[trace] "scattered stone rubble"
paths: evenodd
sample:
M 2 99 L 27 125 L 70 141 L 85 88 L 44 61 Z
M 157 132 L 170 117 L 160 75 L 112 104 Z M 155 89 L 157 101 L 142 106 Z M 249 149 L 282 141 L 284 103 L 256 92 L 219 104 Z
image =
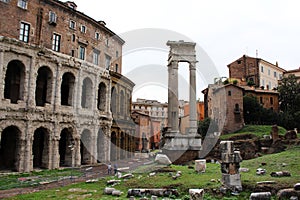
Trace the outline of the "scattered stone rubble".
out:
M 127 197 L 131 197 L 133 196 L 140 197 L 153 195 L 159 197 L 168 197 L 172 195 L 177 196 L 179 196 L 177 189 L 147 189 L 137 188 L 135 189 L 129 189 L 127 195 Z

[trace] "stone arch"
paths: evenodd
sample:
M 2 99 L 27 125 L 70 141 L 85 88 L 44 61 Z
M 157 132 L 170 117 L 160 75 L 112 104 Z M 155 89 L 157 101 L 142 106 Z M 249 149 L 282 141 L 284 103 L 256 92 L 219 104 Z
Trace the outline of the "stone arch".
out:
M 89 79 L 88 77 L 83 80 L 82 89 L 81 103 L 81 107 L 84 108 L 91 109 L 92 107 L 93 88 L 93 84 L 90 78 Z
M 107 110 L 106 109 L 106 86 L 102 81 L 99 85 L 98 90 L 98 101 L 97 106 L 98 110 L 103 111 Z
M 120 159 L 124 159 L 126 156 L 126 134 L 123 132 L 121 132 L 120 143 L 120 148 L 121 152 Z
M 37 129 L 36 129 L 33 136 L 33 143 L 32 147 L 33 161 L 33 167 L 36 168 L 47 168 L 47 167 L 49 163 L 49 141 L 50 133 L 48 129 L 41 127 Z
M 19 128 L 15 126 L 9 126 L 3 130 L 0 136 L 1 143 L 0 150 L 0 158 L 1 156 L 0 163 L 0 169 L 7 169 L 15 171 L 19 170 L 18 169 L 18 164 L 20 161 L 20 150 L 21 142 L 20 140 L 21 136 L 21 132 Z
M 101 162 L 105 161 L 105 144 L 106 138 L 105 131 L 103 127 L 101 127 L 98 132 L 97 141 L 97 162 Z
M 17 60 L 13 60 L 9 62 L 7 67 L 5 79 L 4 98 L 12 100 L 11 101 L 11 103 L 16 104 L 18 100 L 23 100 L 24 98 L 24 92 L 25 70 L 25 66 L 21 61 Z
M 117 135 L 115 131 L 114 130 L 111 134 L 111 156 L 110 156 L 112 161 L 118 160 L 117 159 Z
M 120 103 L 119 101 L 120 109 L 120 115 L 123 116 L 124 116 L 125 112 L 125 102 L 126 104 L 125 99 L 125 95 L 123 90 L 121 90 L 120 95 Z
M 112 87 L 111 90 L 111 111 L 113 115 L 116 115 L 117 113 L 117 91 L 115 87 Z
M 61 131 L 60 135 L 59 146 L 60 162 L 60 166 L 66 166 L 73 167 L 75 163 L 75 148 L 74 131 L 70 128 L 65 128 Z
M 82 165 L 89 164 L 91 164 L 92 161 L 91 160 L 92 156 L 91 155 L 92 137 L 91 131 L 87 129 L 84 129 L 81 135 L 80 144 L 81 162 Z
M 73 104 L 74 95 L 75 81 L 75 77 L 72 73 L 68 72 L 65 72 L 62 78 L 61 89 L 61 105 L 70 106 L 74 105 Z
M 36 81 L 35 99 L 37 107 L 38 106 L 44 106 L 46 102 L 47 103 L 51 103 L 52 90 L 52 86 L 53 74 L 51 70 L 47 66 L 43 66 L 38 69 L 38 73 Z

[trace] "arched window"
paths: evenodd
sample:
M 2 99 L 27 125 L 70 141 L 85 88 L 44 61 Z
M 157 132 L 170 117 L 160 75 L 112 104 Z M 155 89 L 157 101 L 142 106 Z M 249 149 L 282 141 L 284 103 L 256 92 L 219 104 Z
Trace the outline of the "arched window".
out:
M 39 68 L 36 83 L 36 88 L 35 95 L 36 105 L 39 106 L 43 106 L 46 104 L 44 103 L 49 103 L 51 102 L 52 86 L 52 74 L 51 70 L 47 67 L 44 66 L 44 67 Z
M 98 106 L 97 104 L 98 110 L 103 111 L 105 111 L 106 105 L 106 86 L 103 82 L 99 84 L 98 93 Z
M 125 96 L 123 91 L 121 91 L 120 96 L 120 115 L 122 115 L 123 116 L 125 112 L 124 110 L 125 108 L 125 102 L 126 104 L 125 100 Z
M 18 100 L 23 100 L 24 85 L 25 73 L 25 68 L 24 64 L 20 61 L 16 60 L 14 60 L 8 63 L 5 79 L 4 98 L 9 99 L 12 101 L 10 102 L 16 104 Z
M 71 73 L 68 72 L 64 74 L 62 78 L 61 91 L 61 105 L 70 106 L 72 105 L 74 93 L 75 76 Z
M 236 113 L 240 113 L 240 111 L 239 104 L 235 104 L 234 112 Z
M 89 78 L 85 78 L 83 82 L 82 89 L 81 106 L 82 108 L 86 108 L 90 109 L 92 106 L 92 82 Z
M 86 129 L 82 132 L 81 137 L 80 145 L 81 159 L 81 164 L 91 164 L 91 144 L 92 146 L 91 132 L 88 130 Z
M 117 108 L 117 104 L 116 100 L 117 102 L 117 97 L 116 88 L 114 87 L 112 87 L 111 92 L 111 112 L 114 114 L 116 114 Z

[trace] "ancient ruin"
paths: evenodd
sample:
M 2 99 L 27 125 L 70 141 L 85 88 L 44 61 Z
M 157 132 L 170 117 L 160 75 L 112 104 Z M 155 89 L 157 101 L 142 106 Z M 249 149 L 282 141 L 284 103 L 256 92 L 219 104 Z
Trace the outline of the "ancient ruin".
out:
M 240 164 L 242 160 L 241 156 L 239 151 L 235 151 L 234 148 L 233 141 L 221 141 L 220 145 L 221 153 L 221 162 L 222 182 L 223 186 L 227 189 L 229 189 L 235 192 L 240 191 L 242 190 L 241 177 L 239 172 Z
M 1 2 L 0 8 L 2 15 L 0 34 L 0 151 L 0 170 L 28 172 L 36 168 L 51 169 L 62 167 L 71 167 L 126 158 L 133 156 L 135 127 L 130 118 L 130 112 L 131 96 L 134 83 L 122 75 L 122 48 L 124 41 L 105 26 L 105 22 L 97 21 L 76 10 L 76 4 L 71 2 L 32 0 L 34 1 L 24 1 L 25 8 L 11 1 Z M 26 16 L 14 14 L 19 12 L 27 12 Z M 76 24 L 82 24 L 81 29 L 76 28 Z M 86 30 L 92 32 L 86 35 Z M 94 34 L 95 38 L 89 35 Z
M 167 44 L 170 48 L 168 60 L 168 125 L 167 130 L 164 134 L 163 139 L 164 146 L 163 147 L 163 153 L 167 154 L 171 161 L 175 163 L 180 163 L 194 159 L 198 157 L 199 152 L 201 148 L 201 137 L 197 133 L 196 93 L 196 64 L 197 62 L 195 52 L 195 43 L 190 42 L 178 41 L 168 41 Z M 179 117 L 178 83 L 178 62 L 188 62 L 189 64 L 190 77 L 189 98 L 189 111 L 190 115 L 189 122 L 189 127 L 184 133 L 180 133 L 179 128 L 179 122 L 178 115 Z

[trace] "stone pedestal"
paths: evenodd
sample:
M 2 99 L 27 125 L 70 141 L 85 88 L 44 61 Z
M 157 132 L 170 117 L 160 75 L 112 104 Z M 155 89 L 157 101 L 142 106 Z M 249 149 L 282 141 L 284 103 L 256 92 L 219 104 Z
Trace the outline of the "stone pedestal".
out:
M 194 136 L 189 134 L 185 135 L 180 133 L 176 133 L 178 134 L 166 134 L 163 139 L 164 139 L 164 145 L 162 148 L 162 153 L 167 155 L 172 162 L 172 163 L 177 164 L 181 164 L 199 158 L 199 154 L 201 149 L 201 137 L 198 135 Z

